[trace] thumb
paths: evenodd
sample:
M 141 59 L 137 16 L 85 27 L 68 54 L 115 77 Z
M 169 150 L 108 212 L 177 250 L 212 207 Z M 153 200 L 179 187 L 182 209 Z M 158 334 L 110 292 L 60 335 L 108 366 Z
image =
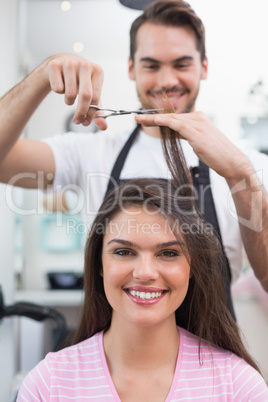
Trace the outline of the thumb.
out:
M 101 112 L 96 112 L 96 113 L 93 119 L 94 123 L 95 123 L 99 130 L 106 130 L 108 126 L 106 120 L 106 119 L 99 117 L 97 117 L 99 113 L 100 114 L 104 114 Z

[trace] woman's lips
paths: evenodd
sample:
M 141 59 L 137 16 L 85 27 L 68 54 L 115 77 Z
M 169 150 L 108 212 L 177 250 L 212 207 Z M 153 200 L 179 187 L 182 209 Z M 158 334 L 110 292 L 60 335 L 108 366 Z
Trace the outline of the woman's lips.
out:
M 136 288 L 132 288 L 124 289 L 125 292 L 130 299 L 137 304 L 144 305 L 150 305 L 158 303 L 165 295 L 168 291 L 155 288 L 139 287 L 134 287 Z

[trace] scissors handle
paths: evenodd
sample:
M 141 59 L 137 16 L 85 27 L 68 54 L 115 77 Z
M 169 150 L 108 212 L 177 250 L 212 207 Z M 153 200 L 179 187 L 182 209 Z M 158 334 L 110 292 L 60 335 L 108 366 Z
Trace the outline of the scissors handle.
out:
M 105 108 L 100 107 L 96 105 L 90 105 L 89 109 L 90 108 L 93 108 L 99 111 L 104 111 L 117 112 L 117 110 Z

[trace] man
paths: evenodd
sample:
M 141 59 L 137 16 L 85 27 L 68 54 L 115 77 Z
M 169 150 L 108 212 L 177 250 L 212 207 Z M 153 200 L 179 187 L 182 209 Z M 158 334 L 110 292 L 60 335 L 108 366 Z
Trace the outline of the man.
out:
M 133 134 L 128 145 L 124 146 L 129 136 L 124 133 L 112 136 L 107 133 L 93 134 L 73 134 L 55 137 L 44 142 L 18 139 L 29 119 L 38 106 L 51 90 L 65 95 L 65 103 L 72 105 L 78 95 L 78 102 L 74 117 L 74 123 L 89 125 L 97 111 L 89 105 L 98 105 L 100 101 L 103 74 L 100 66 L 74 55 L 62 54 L 50 58 L 45 61 L 1 99 L 0 108 L 2 126 L 0 130 L 0 181 L 28 188 L 38 188 L 40 179 L 38 172 L 42 172 L 42 186 L 46 188 L 53 184 L 56 189 L 69 184 L 78 185 L 85 200 L 85 215 L 89 221 L 98 208 L 106 192 L 108 179 L 113 172 L 110 182 L 133 177 L 151 177 L 166 178 L 170 177 L 161 147 L 159 126 L 163 125 L 175 129 L 183 139 L 182 144 L 188 166 L 192 169 L 194 181 L 199 189 L 198 198 L 200 208 L 215 225 L 223 244 L 234 280 L 241 270 L 242 258 L 241 238 L 256 276 L 268 292 L 268 212 L 267 195 L 256 173 L 262 170 L 264 183 L 268 186 L 268 157 L 253 151 L 247 155 L 234 146 L 201 112 L 195 112 L 195 103 L 199 90 L 200 81 L 206 79 L 208 63 L 205 50 L 205 37 L 203 24 L 188 4 L 180 0 L 158 0 L 150 5 L 142 15 L 133 23 L 131 31 L 131 53 L 129 61 L 129 78 L 136 81 L 137 92 L 143 107 L 165 108 L 172 105 L 175 114 L 137 116 L 136 121 L 142 125 L 142 130 L 138 129 Z M 103 118 L 94 118 L 101 131 L 108 127 Z M 236 208 L 238 218 L 234 218 Z

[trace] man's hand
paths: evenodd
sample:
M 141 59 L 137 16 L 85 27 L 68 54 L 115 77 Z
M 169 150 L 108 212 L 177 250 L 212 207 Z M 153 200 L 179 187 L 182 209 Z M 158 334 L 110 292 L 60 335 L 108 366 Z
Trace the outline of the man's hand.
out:
M 0 133 L 0 182 L 8 183 L 23 172 L 24 177 L 16 181 L 16 185 L 28 188 L 37 188 L 40 184 L 38 178 L 38 172 L 43 172 L 45 179 L 41 186 L 45 188 L 53 182 L 55 171 L 55 162 L 51 148 L 46 144 L 40 141 L 19 138 L 29 120 L 40 104 L 51 91 L 65 95 L 65 100 L 68 105 L 72 105 L 78 97 L 77 107 L 73 118 L 76 123 L 90 124 L 96 112 L 94 108 L 89 108 L 90 104 L 99 105 L 103 79 L 103 73 L 101 67 L 78 56 L 70 54 L 61 54 L 47 59 L 19 83 L 5 94 L 0 100 L 0 118 L 1 122 Z M 107 128 L 106 119 L 99 118 L 95 120 L 99 128 L 103 130 Z M 34 176 L 29 179 L 27 174 Z
M 223 134 L 218 130 L 207 116 L 201 112 L 192 112 L 194 113 L 180 114 L 172 113 L 168 114 L 140 115 L 136 116 L 136 121 L 145 126 L 165 126 L 170 128 L 178 133 L 178 138 L 187 140 L 192 147 L 197 156 L 205 163 L 219 174 L 229 180 L 241 180 L 246 174 L 254 173 L 251 163 L 245 155 Z
M 56 93 L 65 95 L 65 103 L 68 105 L 73 105 L 77 97 L 78 97 L 77 105 L 73 120 L 76 124 L 82 124 L 86 126 L 90 124 L 96 112 L 94 108 L 89 108 L 90 104 L 99 105 L 103 80 L 103 70 L 99 65 L 91 62 L 79 56 L 68 54 L 59 54 L 46 60 L 40 67 L 43 67 L 45 75 L 51 90 Z M 105 119 L 97 118 L 95 122 L 99 129 L 104 130 L 108 127 Z

